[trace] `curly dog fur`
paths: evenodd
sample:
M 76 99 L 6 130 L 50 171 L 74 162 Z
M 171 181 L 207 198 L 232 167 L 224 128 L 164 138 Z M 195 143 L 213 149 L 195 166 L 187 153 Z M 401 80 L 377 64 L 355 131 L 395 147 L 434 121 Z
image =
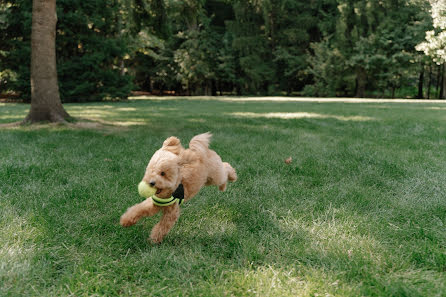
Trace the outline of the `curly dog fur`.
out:
M 217 185 L 221 191 L 225 191 L 228 181 L 237 181 L 237 174 L 233 167 L 227 162 L 223 162 L 218 154 L 214 151 L 208 148 L 211 136 L 210 132 L 195 136 L 191 139 L 188 149 L 184 149 L 181 144 L 179 139 L 175 137 L 170 137 L 165 140 L 161 149 L 155 152 L 147 166 L 143 180 L 157 189 L 156 196 L 160 198 L 169 198 L 181 183 L 184 188 L 184 199 L 187 201 L 196 195 L 203 186 L 213 185 Z M 152 198 L 149 198 L 144 201 L 131 207 L 121 216 L 120 224 L 125 227 L 131 226 L 143 217 L 155 215 L 161 210 L 163 213 L 161 219 L 153 228 L 150 237 L 151 241 L 155 243 L 160 243 L 178 219 L 180 212 L 178 203 L 168 206 L 161 207 L 153 204 Z

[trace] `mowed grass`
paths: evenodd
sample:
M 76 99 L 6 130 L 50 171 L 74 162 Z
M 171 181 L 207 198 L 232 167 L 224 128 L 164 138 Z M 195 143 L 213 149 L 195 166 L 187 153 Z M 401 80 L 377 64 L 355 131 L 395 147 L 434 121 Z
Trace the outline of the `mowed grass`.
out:
M 0 296 L 332 296 L 446 296 L 446 103 L 344 103 L 294 102 L 267 100 L 252 101 L 205 98 L 153 98 L 114 103 L 66 104 L 68 112 L 75 117 L 89 119 L 91 123 L 66 126 L 49 125 L 0 128 Z M 211 147 L 238 170 L 239 180 L 222 193 L 214 187 L 204 188 L 196 197 L 183 206 L 180 219 L 161 245 L 152 245 L 147 240 L 151 229 L 160 217 L 147 218 L 127 230 L 119 225 L 119 216 L 130 206 L 140 201 L 136 187 L 151 156 L 168 136 L 177 135 L 186 147 L 191 136 L 207 131 L 214 133 Z M 22 120 L 30 106 L 19 104 L 0 104 L 0 123 Z M 283 161 L 290 156 L 294 159 L 289 165 Z

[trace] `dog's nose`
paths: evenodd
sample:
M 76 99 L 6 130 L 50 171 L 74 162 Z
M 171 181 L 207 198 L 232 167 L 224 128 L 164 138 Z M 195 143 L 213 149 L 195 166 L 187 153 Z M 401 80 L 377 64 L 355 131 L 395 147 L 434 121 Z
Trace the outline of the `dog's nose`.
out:
M 155 182 L 153 181 L 151 181 L 150 184 L 151 187 L 154 187 L 155 186 Z

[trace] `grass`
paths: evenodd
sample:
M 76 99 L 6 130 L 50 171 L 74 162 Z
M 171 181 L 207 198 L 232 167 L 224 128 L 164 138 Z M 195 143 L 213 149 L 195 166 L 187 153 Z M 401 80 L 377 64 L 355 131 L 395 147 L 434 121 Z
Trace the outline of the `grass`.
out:
M 367 103 L 222 100 L 204 97 L 200 98 L 155 98 L 115 103 L 65 104 L 70 115 L 89 119 L 91 123 L 66 126 L 44 125 L 0 128 L 0 296 L 359 296 L 446 296 L 446 103 Z M 192 135 L 211 130 L 214 135 L 211 147 L 238 170 L 239 180 L 222 193 L 215 188 L 206 188 L 182 208 L 182 217 L 160 246 L 148 244 L 147 238 L 158 217 L 147 218 L 127 230 L 119 226 L 119 216 L 130 206 L 140 201 L 136 188 L 151 155 L 169 135 L 177 135 L 186 145 Z M 29 106 L 20 104 L 0 104 L 0 124 L 24 118 Z M 294 159 L 290 165 L 283 161 L 290 156 Z

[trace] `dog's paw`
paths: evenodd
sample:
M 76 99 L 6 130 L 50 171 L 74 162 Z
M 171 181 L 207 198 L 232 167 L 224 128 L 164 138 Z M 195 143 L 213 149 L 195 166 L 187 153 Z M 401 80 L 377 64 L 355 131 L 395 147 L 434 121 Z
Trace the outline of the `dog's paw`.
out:
M 162 238 L 157 238 L 149 237 L 148 240 L 149 242 L 156 245 L 161 244 L 162 240 Z
M 163 240 L 165 233 L 164 235 L 155 228 L 152 232 L 148 240 L 152 243 L 155 244 L 160 244 Z
M 136 224 L 137 220 L 136 218 L 126 213 L 122 215 L 120 219 L 120 225 L 124 227 L 128 227 L 133 225 Z

